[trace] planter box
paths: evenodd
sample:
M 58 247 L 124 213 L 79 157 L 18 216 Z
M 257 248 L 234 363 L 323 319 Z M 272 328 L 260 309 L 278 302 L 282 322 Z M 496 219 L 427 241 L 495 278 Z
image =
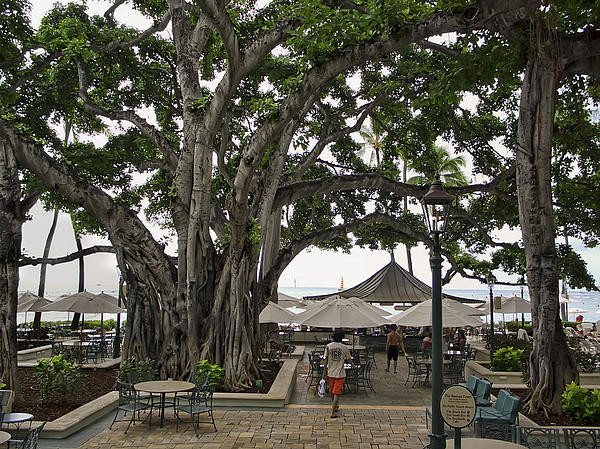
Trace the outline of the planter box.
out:
M 489 369 L 490 362 L 476 361 L 468 361 L 465 366 L 465 377 L 472 375 L 486 379 L 494 384 L 513 388 L 517 389 L 522 388 L 527 388 L 523 381 L 521 372 L 509 372 L 493 371 Z M 591 374 L 585 373 L 579 373 L 580 386 L 588 388 L 600 388 L 600 373 L 595 373 Z

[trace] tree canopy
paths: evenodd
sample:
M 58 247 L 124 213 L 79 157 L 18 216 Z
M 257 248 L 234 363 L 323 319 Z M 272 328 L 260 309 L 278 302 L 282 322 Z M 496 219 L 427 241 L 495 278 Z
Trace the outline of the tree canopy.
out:
M 254 380 L 259 310 L 275 293 L 279 274 L 300 251 L 312 245 L 345 250 L 358 243 L 372 248 L 431 242 L 414 205 L 428 186 L 403 182 L 401 165 L 404 160 L 427 178 L 451 161 L 439 153 L 440 139 L 453 148 L 453 157 L 469 159 L 473 169 L 447 189 L 457 197 L 453 222 L 443 243 L 448 263 L 445 281 L 456 275 L 482 280 L 491 269 L 524 275 L 527 266 L 523 242 L 502 242 L 497 231 L 520 227 L 517 167 L 523 127 L 521 87 L 537 46 L 546 44 L 532 30 L 543 30 L 562 52 L 560 76 L 549 94 L 556 97 L 555 130 L 551 143 L 552 235 L 555 228 L 592 246 L 598 242 L 598 140 L 597 29 L 599 8 L 582 1 L 532 2 L 523 0 L 341 1 L 201 2 L 118 0 L 101 15 L 90 15 L 83 4 L 55 5 L 34 32 L 27 20 L 27 2 L 13 2 L 0 23 L 5 43 L 0 64 L 2 135 L 16 156 L 25 193 L 39 190 L 49 206 L 58 204 L 76 216 L 82 230 L 108 235 L 127 283 L 131 306 L 124 354 L 155 359 L 161 372 L 180 377 L 202 356 L 226 367 L 225 384 L 234 391 Z M 597 288 L 580 257 L 567 245 L 552 245 L 563 274 L 573 287 Z M 360 158 L 360 142 L 355 138 L 368 118 L 377 134 L 377 165 L 367 164 Z M 171 231 L 179 250 L 172 258 L 137 216 L 138 212 Z M 152 22 L 145 31 L 117 21 L 115 13 L 126 5 Z M 58 128 L 69 121 L 80 140 L 64 146 Z M 464 185 L 473 175 L 483 181 Z

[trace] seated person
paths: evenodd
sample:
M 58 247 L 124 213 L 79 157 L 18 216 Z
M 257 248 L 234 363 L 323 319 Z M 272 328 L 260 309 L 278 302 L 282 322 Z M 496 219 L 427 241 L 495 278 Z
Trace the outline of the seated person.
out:
M 423 333 L 424 337 L 421 344 L 421 350 L 426 351 L 430 351 L 432 346 L 431 332 L 430 332 L 428 328 L 426 328 L 426 329 Z

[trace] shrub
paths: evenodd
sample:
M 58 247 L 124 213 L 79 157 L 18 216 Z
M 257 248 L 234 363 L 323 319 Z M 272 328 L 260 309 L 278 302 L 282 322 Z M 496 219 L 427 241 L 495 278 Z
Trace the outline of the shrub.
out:
M 526 361 L 523 349 L 516 349 L 512 347 L 504 347 L 495 351 L 492 360 L 492 369 L 497 371 L 520 372 L 524 370 L 526 365 Z
M 64 359 L 62 355 L 58 355 L 51 358 L 40 360 L 33 369 L 36 387 L 38 388 L 41 401 L 45 401 L 50 394 L 55 394 L 61 397 L 69 396 L 73 395 L 79 386 L 81 378 L 79 369 L 74 368 L 72 364 Z
M 220 383 L 224 375 L 225 369 L 215 364 L 208 363 L 208 360 L 202 360 L 196 364 L 196 370 L 194 380 L 196 383 L 201 382 L 204 378 L 205 374 L 208 373 L 210 382 L 216 384 Z
M 121 362 L 117 379 L 122 382 L 129 383 L 136 383 L 142 381 L 152 380 L 156 378 L 157 373 L 154 367 L 154 363 L 151 359 L 138 360 L 133 357 L 129 358 L 121 361 Z
M 525 329 L 528 335 L 531 336 L 533 335 L 533 329 L 531 324 L 526 322 L 523 326 L 520 321 L 509 321 L 507 322 L 506 323 L 506 327 L 508 331 L 515 332 L 515 333 L 521 328 Z
M 585 425 L 596 425 L 600 420 L 600 390 L 596 389 L 590 391 L 572 382 L 566 386 L 565 390 L 562 394 L 562 408 L 565 413 L 578 424 Z

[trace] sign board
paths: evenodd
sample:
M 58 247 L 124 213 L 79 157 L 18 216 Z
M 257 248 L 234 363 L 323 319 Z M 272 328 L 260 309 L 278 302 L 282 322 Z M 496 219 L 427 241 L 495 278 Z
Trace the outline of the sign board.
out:
M 440 401 L 440 408 L 442 417 L 445 423 L 454 428 L 460 429 L 469 426 L 475 417 L 476 413 L 476 404 L 474 396 L 466 387 L 458 385 L 452 385 L 443 391 Z

